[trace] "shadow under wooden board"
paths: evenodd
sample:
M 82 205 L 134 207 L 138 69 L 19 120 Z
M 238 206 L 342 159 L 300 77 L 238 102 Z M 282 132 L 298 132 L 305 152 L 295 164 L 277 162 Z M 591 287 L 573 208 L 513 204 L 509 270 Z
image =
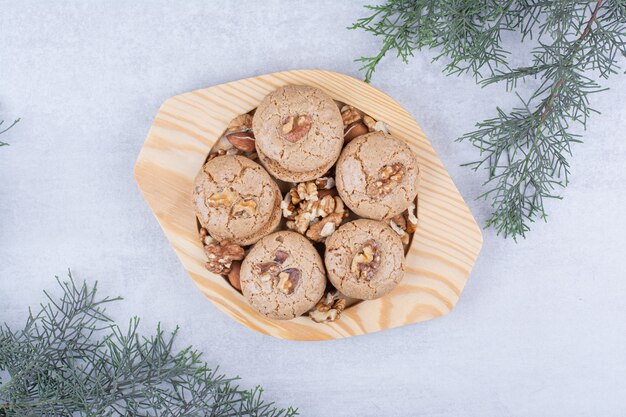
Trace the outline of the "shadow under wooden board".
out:
M 346 75 L 323 70 L 296 70 L 264 75 L 232 82 L 175 96 L 165 101 L 159 110 L 136 162 L 135 177 L 148 203 L 183 265 L 200 290 L 220 309 L 242 324 L 259 332 L 280 338 L 296 340 L 327 340 L 369 333 L 439 317 L 451 311 L 459 299 L 482 245 L 481 232 L 467 206 L 430 143 L 414 119 L 396 101 L 370 85 Z M 206 259 L 199 237 L 192 201 L 192 185 L 211 148 L 224 132 L 230 120 L 255 108 L 268 93 L 286 84 L 310 85 L 322 89 L 334 99 L 354 106 L 377 120 L 385 121 L 389 125 L 391 134 L 407 142 L 417 156 L 420 166 L 420 177 L 418 199 L 418 226 L 407 255 L 405 276 L 397 288 L 382 298 L 359 303 L 345 310 L 338 321 L 327 323 L 316 323 L 306 316 L 286 321 L 271 320 L 257 313 L 225 279 L 206 270 L 204 266 Z

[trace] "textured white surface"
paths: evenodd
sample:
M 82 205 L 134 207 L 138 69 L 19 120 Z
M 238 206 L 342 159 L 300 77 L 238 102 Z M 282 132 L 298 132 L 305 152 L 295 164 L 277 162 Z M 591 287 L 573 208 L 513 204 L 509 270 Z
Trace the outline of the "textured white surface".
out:
M 0 151 L 0 320 L 15 325 L 23 323 L 28 307 L 42 300 L 42 290 L 54 288 L 54 274 L 63 275 L 70 266 L 77 278 L 99 281 L 102 292 L 126 297 L 111 313 L 123 322 L 133 315 L 141 316 L 146 333 L 160 320 L 169 330 L 181 324 L 180 344 L 192 344 L 204 351 L 210 364 L 221 364 L 222 372 L 242 375 L 244 385 L 262 384 L 268 397 L 283 405 L 298 405 L 303 416 L 623 416 L 626 412 L 626 276 L 623 257 L 626 251 L 626 141 L 625 79 L 619 76 L 607 84 L 611 90 L 591 98 L 602 114 L 591 117 L 584 144 L 574 147 L 572 183 L 563 194 L 566 200 L 550 204 L 550 222 L 537 224 L 526 240 L 516 244 L 486 231 L 484 248 L 456 310 L 441 319 L 366 336 L 323 343 L 288 342 L 263 336 L 235 323 L 204 298 L 186 275 L 141 196 L 133 177 L 133 164 L 160 103 L 175 94 L 254 75 L 288 69 L 322 68 L 359 76 L 353 57 L 376 52 L 379 42 L 365 33 L 344 30 L 362 11 L 360 1 L 285 2 L 169 1 L 45 2 L 0 0 L 0 115 L 5 119 L 20 116 L 23 122 L 1 138 L 12 145 Z M 474 122 L 493 115 L 495 104 L 508 108 L 516 101 L 499 86 L 481 89 L 469 77 L 445 78 L 427 53 L 419 53 L 408 66 L 389 58 L 381 64 L 373 84 L 403 104 L 422 126 L 482 225 L 489 212 L 487 204 L 476 200 L 482 178 L 459 166 L 477 156 L 469 145 L 453 143 L 453 139 L 472 128 Z

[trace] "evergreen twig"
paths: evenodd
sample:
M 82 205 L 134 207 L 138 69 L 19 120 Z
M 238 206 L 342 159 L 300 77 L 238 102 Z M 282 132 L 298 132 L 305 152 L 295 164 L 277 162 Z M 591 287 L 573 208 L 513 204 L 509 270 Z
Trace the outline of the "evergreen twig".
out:
M 0 134 L 2 134 L 6 132 L 14 126 L 21 120 L 19 119 L 15 119 L 12 124 L 5 128 L 2 127 L 5 121 L 4 120 L 0 120 Z M 5 142 L 1 141 L 0 142 L 0 147 L 4 146 L 8 146 L 9 144 Z
M 490 1 L 464 0 L 389 0 L 378 6 L 365 6 L 373 11 L 372 15 L 358 20 L 352 27 L 370 32 L 384 40 L 379 55 L 357 59 L 363 64 L 366 81 L 370 80 L 377 66 L 386 53 L 393 50 L 406 62 L 413 52 L 425 47 L 438 49 L 440 53 L 435 59 L 446 57 L 448 62 L 443 70 L 449 74 L 469 72 L 483 85 L 503 82 L 509 90 L 517 89 L 519 82 L 531 78 L 540 79 L 539 85 L 526 100 L 516 91 L 522 105 L 508 112 L 498 108 L 496 117 L 478 123 L 475 130 L 457 139 L 468 141 L 480 150 L 480 159 L 466 164 L 476 170 L 483 168 L 488 171 L 487 190 L 480 196 L 491 200 L 493 211 L 486 224 L 505 236 L 523 237 L 537 218 L 547 218 L 543 200 L 560 197 L 557 190 L 567 185 L 570 172 L 568 158 L 571 154 L 571 145 L 581 141 L 580 135 L 572 133 L 576 124 L 585 128 L 587 119 L 595 110 L 589 106 L 590 95 L 604 90 L 591 75 L 606 78 L 618 72 L 617 59 L 626 55 L 626 0 L 573 1 L 569 0 L 542 1 L 536 0 Z M 502 31 L 519 31 L 523 41 L 533 37 L 538 45 L 534 50 L 531 66 L 512 68 L 508 61 L 509 52 L 500 45 Z
M 132 319 L 127 330 L 123 330 L 106 315 L 105 307 L 121 298 L 97 297 L 97 286 L 77 285 L 70 274 L 69 280 L 63 282 L 56 278 L 64 293 L 59 300 L 46 293 L 48 300 L 36 314 L 30 313 L 23 330 L 13 331 L 7 326 L 0 330 L 0 376 L 5 375 L 8 379 L 0 381 L 0 416 L 222 416 L 290 417 L 298 414 L 295 409 L 280 409 L 262 399 L 262 389 L 243 390 L 235 384 L 236 378 L 227 378 L 203 362 L 200 353 L 190 347 L 176 352 L 173 345 L 177 330 L 168 335 L 158 326 L 155 334 L 145 338 L 138 332 L 139 318 Z

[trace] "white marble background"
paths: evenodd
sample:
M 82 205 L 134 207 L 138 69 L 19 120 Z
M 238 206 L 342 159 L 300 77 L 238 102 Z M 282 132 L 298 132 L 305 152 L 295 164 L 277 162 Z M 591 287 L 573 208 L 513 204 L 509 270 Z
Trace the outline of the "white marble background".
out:
M 626 416 L 626 276 L 624 265 L 626 250 L 626 141 L 625 79 L 621 75 L 604 84 L 612 89 L 591 99 L 601 113 L 590 120 L 584 144 L 575 146 L 571 184 L 563 194 L 566 200 L 550 204 L 550 222 L 536 224 L 528 238 L 517 244 L 486 231 L 483 250 L 456 310 L 441 319 L 361 337 L 322 343 L 289 342 L 263 336 L 241 326 L 216 309 L 195 288 L 175 256 L 132 178 L 134 162 L 160 103 L 172 95 L 241 78 L 287 69 L 322 68 L 360 76 L 353 58 L 377 51 L 378 41 L 364 33 L 344 29 L 364 12 L 361 1 L 45 1 L 0 1 L 0 6 L 0 115 L 6 119 L 22 116 L 22 122 L 2 138 L 12 144 L 0 152 L 0 320 L 16 326 L 24 321 L 28 306 L 41 301 L 43 289 L 55 289 L 54 274 L 63 275 L 70 266 L 77 278 L 100 282 L 101 292 L 126 297 L 111 313 L 123 322 L 133 315 L 141 316 L 146 333 L 160 321 L 169 329 L 181 324 L 180 345 L 192 344 L 205 352 L 207 361 L 229 375 L 241 375 L 244 386 L 263 385 L 268 399 L 299 407 L 303 416 Z M 493 115 L 496 104 L 509 109 L 516 101 L 499 86 L 481 90 L 470 77 L 445 77 L 427 53 L 419 53 L 408 66 L 389 58 L 382 63 L 372 83 L 404 105 L 425 130 L 481 225 L 489 214 L 487 203 L 473 200 L 480 192 L 482 178 L 459 166 L 477 156 L 472 146 L 452 142 L 479 120 Z

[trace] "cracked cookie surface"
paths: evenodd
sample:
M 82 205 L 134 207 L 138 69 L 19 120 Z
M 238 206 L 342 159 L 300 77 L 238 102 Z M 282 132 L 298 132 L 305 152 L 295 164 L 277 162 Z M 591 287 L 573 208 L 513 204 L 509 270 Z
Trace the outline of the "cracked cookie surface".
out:
M 325 263 L 329 279 L 335 288 L 348 297 L 366 300 L 378 298 L 390 292 L 401 280 L 404 274 L 404 255 L 402 242 L 396 233 L 390 228 L 378 220 L 359 219 L 345 224 L 326 240 Z
M 300 234 L 289 231 L 280 231 L 267 236 L 260 240 L 250 251 L 241 266 L 240 279 L 243 295 L 258 312 L 272 319 L 291 319 L 301 315 L 312 308 L 323 296 L 326 285 L 326 278 L 322 259 L 311 243 Z
M 253 128 L 256 139 L 256 148 L 261 161 L 271 174 L 284 181 L 299 182 L 311 180 L 327 171 L 337 161 L 343 145 L 343 123 L 339 109 L 331 97 L 319 89 L 308 86 L 289 85 L 280 88 L 267 95 L 258 107 L 253 118 Z
M 417 160 L 411 149 L 402 141 L 382 132 L 373 132 L 356 138 L 346 145 L 337 162 L 336 169 L 336 179 L 337 189 L 342 199 L 353 212 L 362 217 L 379 220 L 392 218 L 407 209 L 414 200 L 417 194 L 419 171 Z
M 243 246 L 251 244 L 275 230 L 280 221 L 281 215 L 280 204 L 282 197 L 278 186 L 262 166 L 243 156 L 227 156 L 215 157 L 205 164 L 194 181 L 194 209 L 201 225 L 206 228 L 211 236 L 219 241 L 229 241 Z

